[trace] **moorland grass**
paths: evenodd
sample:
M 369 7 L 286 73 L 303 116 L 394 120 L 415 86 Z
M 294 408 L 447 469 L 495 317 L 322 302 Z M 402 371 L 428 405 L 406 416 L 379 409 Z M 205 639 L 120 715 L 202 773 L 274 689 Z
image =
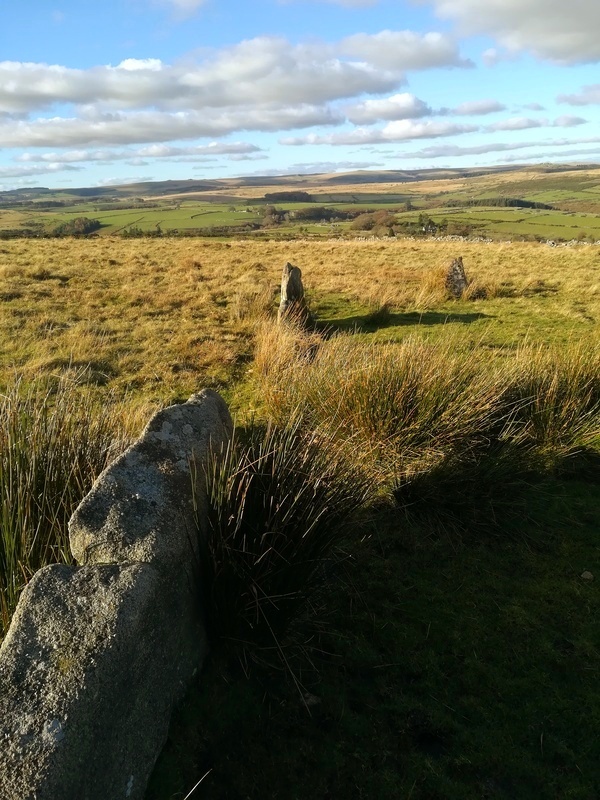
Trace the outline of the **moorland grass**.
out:
M 454 326 L 463 329 L 463 346 L 478 346 L 487 355 L 508 354 L 521 342 L 543 343 L 600 337 L 600 264 L 597 247 L 585 246 L 561 249 L 529 244 L 495 244 L 397 240 L 365 242 L 326 241 L 258 242 L 189 240 L 107 240 L 20 240 L 3 242 L 0 250 L 0 385 L 6 385 L 15 368 L 25 379 L 38 373 L 62 374 L 74 367 L 91 365 L 88 380 L 99 388 L 163 403 L 185 399 L 201 385 L 224 390 L 228 400 L 234 399 L 233 387 L 241 385 L 251 356 L 254 323 L 247 311 L 259 298 L 275 297 L 283 266 L 288 260 L 301 267 L 313 310 L 327 327 L 364 328 L 364 336 L 399 341 L 412 332 L 426 338 L 445 339 Z M 468 277 L 488 290 L 487 296 L 450 302 L 439 294 L 439 269 L 462 254 Z M 385 303 L 390 315 L 369 327 L 364 318 Z
M 212 454 L 207 471 L 208 533 L 201 536 L 205 617 L 210 638 L 217 647 L 225 641 L 246 647 L 276 650 L 288 631 L 291 622 L 301 614 L 308 597 L 322 573 L 321 568 L 357 510 L 362 509 L 375 488 L 370 473 L 346 455 L 351 442 L 340 443 L 324 432 L 304 430 L 294 419 L 284 426 L 252 424 L 243 431 L 239 429 L 223 450 Z
M 536 797 L 547 780 L 551 796 L 594 797 L 591 761 L 581 742 L 593 727 L 593 714 L 575 731 L 577 716 L 548 694 L 553 685 L 572 692 L 584 707 L 596 694 L 589 679 L 597 665 L 591 630 L 591 601 L 579 573 L 592 565 L 596 466 L 581 489 L 589 498 L 556 508 L 554 475 L 574 475 L 598 453 L 599 363 L 594 347 L 599 331 L 600 287 L 597 249 L 585 246 L 561 250 L 533 245 L 432 242 L 239 242 L 90 240 L 5 242 L 0 250 L 1 382 L 7 387 L 15 367 L 21 375 L 20 398 L 40 373 L 45 381 L 70 380 L 82 364 L 90 365 L 72 397 L 88 396 L 91 408 L 110 391 L 132 403 L 181 400 L 204 385 L 216 386 L 249 414 L 271 423 L 269 435 L 232 449 L 213 476 L 213 597 L 224 598 L 214 616 L 234 620 L 227 637 L 246 641 L 255 626 L 264 645 L 268 609 L 275 609 L 277 647 L 288 659 L 288 636 L 302 640 L 303 659 L 292 667 L 303 696 L 291 698 L 273 662 L 257 673 L 256 683 L 242 683 L 232 664 L 207 673 L 216 703 L 193 694 L 184 713 L 210 715 L 210 742 L 195 720 L 180 732 L 179 775 L 150 792 L 161 800 L 187 790 L 214 764 L 219 781 L 202 787 L 207 797 L 326 796 L 393 797 Z M 71 482 L 72 469 L 94 428 L 77 401 L 61 424 L 58 399 L 51 395 L 39 422 L 30 406 L 15 456 L 7 446 L 9 487 L 18 485 L 9 465 L 20 462 L 25 488 L 3 512 L 11 522 L 5 559 L 12 567 L 5 594 L 17 592 L 39 562 L 36 547 L 59 559 L 68 512 L 103 463 L 115 429 L 111 421 L 97 435 L 98 448 L 85 475 Z M 335 622 L 301 633 L 299 605 L 290 614 L 285 589 L 297 556 L 301 578 L 313 578 L 326 550 L 311 551 L 315 538 L 302 542 L 302 528 L 319 532 L 329 510 L 360 511 L 360 533 L 323 539 L 327 549 L 337 542 L 365 574 L 346 585 L 334 566 L 326 572 Z M 307 334 L 268 323 L 282 264 L 289 260 L 301 266 L 321 329 Z M 457 302 L 440 295 L 439 269 L 462 254 L 469 277 L 486 289 Z M 550 764 L 544 764 L 507 705 L 533 694 L 525 724 L 538 732 L 542 715 Z M 559 530 L 564 538 L 540 570 L 531 551 L 536 532 Z M 59 472 L 42 437 L 47 425 L 65 471 L 55 489 L 33 477 Z M 523 643 L 516 676 L 502 654 L 511 635 Z M 279 740 L 270 755 L 256 735 L 255 714 L 263 739 L 271 726 Z M 487 716 L 499 719 L 498 746 L 478 746 L 494 729 Z M 506 607 L 497 635 L 485 639 L 498 605 Z M 546 491 L 548 500 L 535 524 L 525 522 Z M 19 519 L 43 519 L 27 539 Z M 566 604 L 552 601 L 553 619 L 541 609 L 556 593 Z M 326 736 L 317 738 L 306 709 L 311 711 Z M 294 601 L 307 599 L 300 583 L 289 592 Z M 560 678 L 570 667 L 580 674 L 580 683 Z M 317 441 L 331 461 L 314 458 Z M 257 319 L 264 321 L 252 360 Z M 51 509 L 36 507 L 40 496 L 51 500 Z M 505 523 L 503 497 L 514 516 Z M 36 530 L 52 532 L 44 545 Z M 556 707 L 566 722 L 551 720 Z M 491 522 L 497 536 L 482 535 Z M 305 783 L 306 757 L 313 773 Z M 499 684 L 500 703 L 489 686 Z M 434 538 L 430 510 L 437 512 Z M 534 665 L 539 650 L 545 666 Z
M 597 758 L 600 699 L 598 635 L 600 608 L 596 582 L 580 577 L 597 562 L 598 496 L 588 483 L 551 483 L 527 503 L 528 514 L 490 538 L 466 524 L 451 536 L 434 536 L 428 524 L 409 526 L 393 515 L 362 529 L 363 541 L 351 538 L 344 549 L 346 559 L 328 574 L 327 593 L 313 600 L 312 616 L 297 623 L 293 640 L 283 644 L 290 666 L 302 686 L 302 697 L 289 674 L 270 659 L 249 666 L 215 652 L 174 719 L 167 745 L 156 767 L 147 795 L 148 800 L 179 800 L 208 772 L 208 776 L 191 797 L 205 800 L 351 798 L 397 800 L 590 800 L 600 793 L 600 775 Z
M 18 379 L 0 397 L 0 641 L 4 636 L 22 589 L 37 570 L 50 563 L 71 563 L 72 559 L 68 542 L 67 523 L 73 511 L 89 490 L 100 472 L 124 447 L 132 427 L 132 419 L 122 406 L 106 397 L 101 406 L 93 396 L 74 386 L 73 380 L 48 381 L 43 378 L 26 386 Z
M 500 474 L 514 482 L 515 476 L 552 471 L 577 454 L 600 449 L 600 359 L 599 352 L 577 342 L 562 348 L 521 347 L 510 360 L 482 360 L 480 350 L 460 348 L 456 334 L 441 341 L 427 341 L 409 336 L 399 344 L 373 343 L 344 333 L 319 342 L 318 336 L 289 325 L 282 331 L 265 322 L 257 338 L 255 381 L 267 417 L 282 425 L 290 418 L 299 418 L 308 429 L 326 430 L 334 439 L 353 442 L 352 452 L 371 460 L 371 471 L 379 476 L 383 493 L 388 486 L 399 498 L 399 488 L 413 484 L 437 486 L 443 473 L 458 478 L 465 468 L 476 484 L 479 471 L 492 468 L 489 489 L 497 482 L 495 494 L 501 495 Z M 413 485 L 409 494 L 415 499 Z

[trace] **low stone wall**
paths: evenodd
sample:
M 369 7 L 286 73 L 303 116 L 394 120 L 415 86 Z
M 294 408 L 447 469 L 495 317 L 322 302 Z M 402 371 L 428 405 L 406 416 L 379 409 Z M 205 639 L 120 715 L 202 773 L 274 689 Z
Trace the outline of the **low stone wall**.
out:
M 22 594 L 9 631 L 0 649 L 0 798 L 6 800 L 106 800 L 143 798 L 147 781 L 166 738 L 173 706 L 181 699 L 193 674 L 199 669 L 207 651 L 200 599 L 197 525 L 207 518 L 204 482 L 199 479 L 194 493 L 190 464 L 201 474 L 211 442 L 218 446 L 231 435 L 232 423 L 226 404 L 217 393 L 207 389 L 184 404 L 162 410 L 150 422 L 139 440 L 105 470 L 75 513 L 69 525 L 72 552 L 80 567 L 53 565 L 39 570 Z

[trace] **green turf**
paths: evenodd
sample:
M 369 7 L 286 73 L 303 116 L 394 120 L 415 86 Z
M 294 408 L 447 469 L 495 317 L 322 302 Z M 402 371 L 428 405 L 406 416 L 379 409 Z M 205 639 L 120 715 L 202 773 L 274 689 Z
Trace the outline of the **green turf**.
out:
M 181 798 L 209 771 L 193 798 L 276 798 L 286 800 L 347 797 L 440 800 L 596 798 L 600 792 L 599 734 L 600 728 L 600 606 L 598 588 L 599 487 L 579 481 L 549 484 L 530 500 L 531 520 L 508 521 L 494 531 L 465 529 L 452 536 L 434 536 L 425 524 L 409 526 L 398 519 L 372 523 L 369 540 L 347 542 L 345 563 L 332 567 L 315 616 L 297 627 L 294 640 L 304 646 L 284 650 L 301 691 L 286 672 L 275 669 L 275 655 L 247 666 L 248 678 L 232 656 L 215 654 L 174 720 L 167 746 L 157 765 L 147 796 L 148 800 Z M 585 571 L 596 571 L 595 580 L 581 578 Z
M 241 227 L 262 222 L 265 205 L 274 204 L 279 211 L 292 211 L 311 206 L 326 206 L 354 212 L 385 210 L 398 215 L 398 221 L 417 221 L 419 213 L 426 212 L 438 223 L 443 219 L 473 226 L 472 234 L 502 238 L 535 237 L 566 240 L 581 237 L 600 238 L 600 217 L 594 212 L 600 199 L 600 185 L 595 169 L 556 172 L 531 169 L 535 173 L 524 179 L 520 171 L 477 174 L 457 180 L 455 175 L 431 171 L 415 180 L 401 183 L 402 193 L 377 191 L 376 183 L 359 192 L 347 191 L 314 193 L 312 203 L 267 201 L 262 195 L 255 198 L 230 196 L 226 198 L 148 197 L 144 208 L 137 194 L 117 193 L 93 200 L 57 193 L 43 193 L 38 199 L 42 201 L 61 199 L 71 204 L 59 209 L 40 210 L 15 206 L 12 210 L 6 197 L 0 199 L 0 230 L 38 227 L 49 232 L 58 225 L 77 216 L 88 216 L 101 221 L 100 235 L 113 235 L 133 227 L 145 232 L 196 231 L 201 235 L 216 227 Z M 499 197 L 509 197 L 548 203 L 554 206 L 554 212 L 544 212 L 528 209 L 505 209 L 478 207 L 448 207 L 448 203 Z M 358 235 L 349 222 L 332 229 L 312 224 L 307 232 L 314 236 Z M 301 221 L 289 221 L 277 228 L 277 236 L 296 236 L 306 225 Z M 407 201 L 412 203 L 414 211 L 404 212 Z M 148 183 L 148 190 L 152 196 L 152 185 Z M 423 192 L 422 180 L 428 181 Z M 23 202 L 19 195 L 14 203 Z M 141 187 L 133 187 L 138 194 Z

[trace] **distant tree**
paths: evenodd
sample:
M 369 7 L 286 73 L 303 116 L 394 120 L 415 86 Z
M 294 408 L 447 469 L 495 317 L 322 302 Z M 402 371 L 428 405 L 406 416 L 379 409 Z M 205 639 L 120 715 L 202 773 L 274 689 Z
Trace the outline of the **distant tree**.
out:
M 380 210 L 375 212 L 369 212 L 361 214 L 354 219 L 351 227 L 355 230 L 372 230 L 375 228 L 390 228 L 395 222 L 395 216 L 388 211 L 384 210 Z
M 100 221 L 96 219 L 92 219 L 85 217 L 78 217 L 56 226 L 52 232 L 54 236 L 79 236 L 86 235 L 95 231 L 101 227 Z

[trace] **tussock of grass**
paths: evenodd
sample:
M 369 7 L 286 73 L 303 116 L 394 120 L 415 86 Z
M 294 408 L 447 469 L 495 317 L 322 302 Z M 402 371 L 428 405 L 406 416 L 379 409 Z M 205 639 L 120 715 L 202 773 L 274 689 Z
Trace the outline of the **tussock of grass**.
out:
M 520 348 L 512 364 L 507 365 L 508 376 L 506 394 L 509 400 L 519 408 L 516 417 L 544 463 L 548 468 L 557 467 L 565 459 L 587 450 L 600 450 L 600 354 L 585 343 L 575 342 L 565 348 L 547 347 Z
M 202 560 L 207 570 L 204 580 L 209 631 L 213 638 L 234 640 L 239 643 L 276 647 L 293 619 L 298 615 L 324 561 L 352 515 L 364 502 L 371 488 L 369 478 L 347 454 L 347 449 L 318 432 L 306 434 L 294 421 L 282 427 L 251 427 L 241 439 L 239 431 L 223 452 L 214 454 L 208 470 L 209 526 Z
M 40 381 L 27 387 L 17 380 L 0 399 L 0 640 L 4 636 L 21 591 L 36 570 L 49 563 L 71 563 L 68 540 L 67 522 L 75 508 L 88 491 L 97 475 L 125 446 L 129 425 L 122 408 L 105 400 L 101 406 L 75 382 L 63 379 L 57 382 Z
M 326 430 L 334 439 L 353 441 L 352 451 L 369 460 L 372 474 L 377 475 L 382 493 L 390 492 L 402 506 L 433 503 L 442 508 L 460 505 L 491 508 L 506 495 L 518 501 L 516 486 L 532 474 L 540 475 L 560 468 L 565 459 L 579 452 L 600 449 L 600 358 L 580 343 L 558 350 L 523 347 L 511 361 L 484 362 L 478 349 L 459 349 L 456 337 L 448 336 L 445 342 L 429 342 L 409 336 L 399 345 L 379 344 L 340 334 L 318 344 L 298 330 L 289 330 L 278 341 L 272 329 L 264 327 L 257 341 L 258 382 L 267 417 L 281 423 L 297 412 L 307 430 Z
M 255 322 L 266 319 L 273 318 L 275 314 L 275 294 L 271 285 L 262 285 L 262 286 L 238 288 L 233 295 L 231 302 L 231 311 L 232 319 L 237 322 L 241 322 L 250 321 Z

